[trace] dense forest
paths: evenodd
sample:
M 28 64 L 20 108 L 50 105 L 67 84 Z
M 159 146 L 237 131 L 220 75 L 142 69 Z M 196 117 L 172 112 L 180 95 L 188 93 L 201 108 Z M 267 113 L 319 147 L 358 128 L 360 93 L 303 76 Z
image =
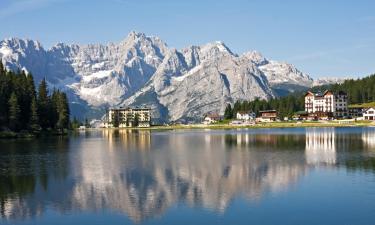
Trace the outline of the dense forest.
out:
M 41 80 L 37 92 L 32 74 L 27 74 L 23 71 L 15 72 L 7 71 L 0 61 L 0 131 L 11 131 L 18 132 L 22 131 L 34 133 L 39 133 L 40 131 L 53 130 L 60 132 L 69 127 L 69 120 L 70 112 L 67 97 L 65 93 L 55 89 L 50 93 L 45 79 Z
M 351 104 L 361 103 L 374 102 L 375 100 L 375 74 L 359 79 L 354 79 L 346 80 L 344 83 L 340 84 L 327 85 L 313 88 L 313 90 L 318 91 L 329 89 L 335 92 L 338 91 L 345 91 L 348 95 L 350 105 Z
M 276 109 L 281 119 L 286 116 L 291 117 L 295 112 L 304 110 L 304 93 L 296 93 L 284 97 L 271 99 L 269 100 L 264 100 L 256 99 L 253 101 L 237 101 L 233 106 L 228 104 L 225 110 L 224 117 L 226 119 L 231 119 L 236 117 L 236 113 L 240 111 L 250 111 L 254 112 L 259 116 L 259 111 L 264 110 Z
M 304 110 L 304 92 L 297 92 L 299 93 L 294 93 L 287 96 L 268 100 L 262 100 L 256 99 L 253 101 L 238 101 L 233 105 L 228 104 L 225 110 L 224 118 L 231 119 L 235 117 L 238 111 L 253 111 L 258 115 L 260 110 L 267 110 L 274 109 L 278 111 L 280 118 L 287 117 L 291 117 L 296 112 Z M 366 103 L 375 101 L 375 75 L 371 75 L 365 78 L 357 79 L 353 79 L 347 80 L 341 84 L 337 84 L 320 86 L 312 88 L 311 91 L 316 92 L 327 90 L 331 90 L 335 92 L 342 91 L 347 92 L 349 100 L 349 104 Z

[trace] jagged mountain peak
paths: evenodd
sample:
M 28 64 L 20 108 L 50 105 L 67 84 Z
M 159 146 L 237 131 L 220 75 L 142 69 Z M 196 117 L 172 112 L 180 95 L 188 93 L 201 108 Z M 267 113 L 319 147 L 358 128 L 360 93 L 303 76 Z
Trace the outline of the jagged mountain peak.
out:
M 232 51 L 223 43 L 225 42 L 220 41 L 216 41 L 214 42 L 208 43 L 200 47 L 200 49 L 201 53 L 206 54 L 208 54 L 212 56 L 214 54 L 222 53 L 223 54 L 229 54 L 233 55 Z
M 254 50 L 254 51 L 245 52 L 243 55 L 245 57 L 249 59 L 254 63 L 255 63 L 255 64 L 260 66 L 261 65 L 267 64 L 269 61 L 259 52 Z
M 127 37 L 120 42 L 120 45 L 128 45 L 131 43 L 150 43 L 162 45 L 166 46 L 168 45 L 159 38 L 160 37 L 154 36 L 149 36 L 144 33 L 135 31 L 131 31 L 127 36 Z
M 14 38 L 5 40 L 0 42 L 0 57 L 7 68 L 12 70 L 25 69 L 33 73 L 37 82 L 45 76 L 51 87 L 56 87 L 66 90 L 72 102 L 73 115 L 84 117 L 83 108 L 87 112 L 100 107 L 145 104 L 149 104 L 163 120 L 176 120 L 197 117 L 209 111 L 223 112 L 226 103 L 232 103 L 237 100 L 250 100 L 258 97 L 265 99 L 275 97 L 274 87 L 290 90 L 294 90 L 295 86 L 306 87 L 311 86 L 312 80 L 308 75 L 301 72 L 292 65 L 268 60 L 256 51 L 248 52 L 239 56 L 235 54 L 221 41 L 212 42 L 199 46 L 194 45 L 180 50 L 170 48 L 159 38 L 134 31 L 129 33 L 125 39 L 117 43 L 80 45 L 59 43 L 45 51 L 40 43 L 35 41 Z
M 78 51 L 81 47 L 80 45 L 76 44 L 67 44 L 62 42 L 58 42 L 49 49 L 47 50 L 51 52 L 58 51 L 68 51 L 73 50 Z
M 0 42 L 0 57 L 5 61 L 19 61 L 19 59 L 28 54 L 33 54 L 36 52 L 42 52 L 44 53 L 45 51 L 40 42 L 28 39 L 14 38 L 8 38 L 1 41 Z M 16 68 L 14 67 L 8 66 L 8 68 L 12 69 L 12 70 Z M 7 60 L 3 59 L 6 58 Z
M 134 30 L 132 31 L 128 34 L 127 38 L 133 39 L 140 38 L 146 38 L 146 34 L 142 32 L 139 32 Z
M 26 48 L 33 48 L 38 49 L 38 50 L 43 48 L 40 42 L 38 41 L 33 40 L 25 38 L 19 38 L 13 37 L 11 38 L 7 38 L 2 41 L 1 40 L 1 45 L 10 46 L 8 47 Z

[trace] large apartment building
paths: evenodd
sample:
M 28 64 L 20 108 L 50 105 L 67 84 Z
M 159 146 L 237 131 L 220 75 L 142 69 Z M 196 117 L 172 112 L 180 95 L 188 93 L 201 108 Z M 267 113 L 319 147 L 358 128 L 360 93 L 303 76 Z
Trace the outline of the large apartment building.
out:
M 341 91 L 336 93 L 328 90 L 326 92 L 320 93 L 307 92 L 305 96 L 305 111 L 310 114 L 314 114 L 318 117 L 344 117 L 348 116 L 348 98 L 346 93 Z
M 105 120 L 104 125 L 107 128 L 117 127 L 121 128 L 128 127 L 150 127 L 151 121 L 151 109 L 149 108 L 141 108 L 137 107 L 135 108 L 131 108 L 127 107 L 129 108 L 114 108 L 110 109 L 107 111 Z

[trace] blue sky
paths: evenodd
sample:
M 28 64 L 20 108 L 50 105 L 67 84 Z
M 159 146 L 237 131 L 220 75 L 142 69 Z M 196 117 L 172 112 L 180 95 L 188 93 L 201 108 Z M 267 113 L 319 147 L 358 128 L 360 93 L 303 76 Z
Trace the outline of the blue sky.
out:
M 82 44 L 116 42 L 126 37 L 129 32 L 133 30 L 160 37 L 171 47 L 181 48 L 193 44 L 202 44 L 213 41 L 220 40 L 238 54 L 251 50 L 259 50 L 266 58 L 290 62 L 313 77 L 339 76 L 344 77 L 358 77 L 368 75 L 375 72 L 375 1 L 367 0 L 276 0 L 272 1 L 258 0 L 191 0 L 187 1 L 177 0 L 0 0 L 0 40 L 9 37 L 18 37 L 38 40 L 47 48 L 58 42 L 77 43 Z

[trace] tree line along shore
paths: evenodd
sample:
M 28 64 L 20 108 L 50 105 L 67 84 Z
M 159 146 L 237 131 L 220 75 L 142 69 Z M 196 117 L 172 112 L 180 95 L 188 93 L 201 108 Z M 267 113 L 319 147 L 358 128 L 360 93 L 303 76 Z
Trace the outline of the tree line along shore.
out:
M 57 89 L 49 90 L 46 80 L 44 78 L 36 88 L 32 73 L 27 74 L 23 71 L 14 72 L 6 70 L 0 61 L 0 137 L 19 137 L 36 136 L 44 134 L 64 134 L 70 129 L 75 129 L 83 125 L 89 127 L 88 121 L 83 123 L 75 118 L 71 121 L 67 94 Z M 228 124 L 228 121 L 234 118 L 235 112 L 244 111 L 252 111 L 256 113 L 262 110 L 274 109 L 278 111 L 280 118 L 288 117 L 292 117 L 295 112 L 304 110 L 304 96 L 302 92 L 296 92 L 283 97 L 266 100 L 256 99 L 252 101 L 237 101 L 232 105 L 228 105 L 225 111 L 224 117 L 225 119 L 223 123 L 208 126 L 196 125 L 179 125 L 155 126 L 150 129 L 160 129 L 199 128 L 205 127 L 214 128 L 228 128 L 245 127 Z M 340 84 L 327 85 L 312 88 L 311 91 L 321 91 L 327 89 L 335 91 L 344 91 L 348 93 L 349 103 L 353 105 L 372 105 L 375 101 L 375 75 L 371 75 L 367 77 L 359 79 L 349 79 Z M 281 123 L 252 125 L 247 127 L 284 127 L 307 126 L 342 126 L 346 124 L 334 123 L 310 123 L 285 122 Z M 372 123 L 358 122 L 352 122 L 351 125 L 363 126 L 372 125 Z
M 68 101 L 66 94 L 59 90 L 55 89 L 50 93 L 45 78 L 41 81 L 36 89 L 32 73 L 27 74 L 23 71 L 14 72 L 6 70 L 0 61 L 0 137 L 26 137 L 37 136 L 43 134 L 61 134 L 67 131 L 70 126 L 70 113 Z
M 305 110 L 305 92 L 296 92 L 283 97 L 266 100 L 255 99 L 254 101 L 238 101 L 231 105 L 227 105 L 224 116 L 225 119 L 233 119 L 238 111 L 251 111 L 259 115 L 259 111 L 273 109 L 277 111 L 280 118 L 288 117 L 291 118 L 296 112 Z M 340 84 L 334 84 L 314 87 L 309 90 L 313 92 L 322 92 L 325 90 L 330 90 L 334 92 L 345 91 L 348 96 L 348 103 L 352 106 L 364 106 L 375 107 L 375 74 L 359 79 L 349 79 Z

